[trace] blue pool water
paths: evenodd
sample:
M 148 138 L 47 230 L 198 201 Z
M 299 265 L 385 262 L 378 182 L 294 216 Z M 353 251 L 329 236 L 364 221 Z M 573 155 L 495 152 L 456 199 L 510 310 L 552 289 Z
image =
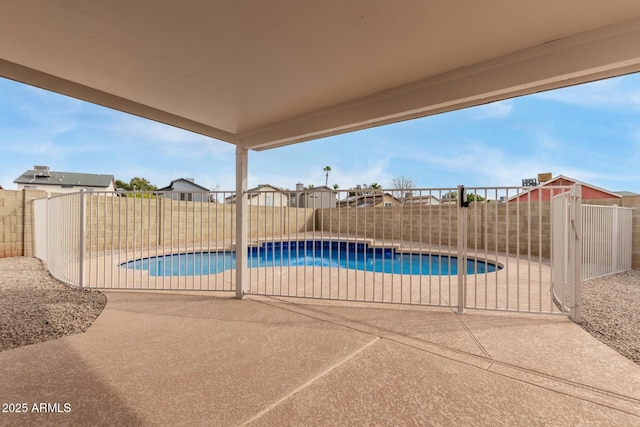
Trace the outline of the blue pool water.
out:
M 456 275 L 458 271 L 457 258 L 452 256 L 430 254 L 400 253 L 391 248 L 371 248 L 364 243 L 333 241 L 293 241 L 291 242 L 267 242 L 258 247 L 249 248 L 248 264 L 250 268 L 266 267 L 309 266 L 345 268 L 366 271 L 415 275 Z M 165 255 L 134 260 L 120 265 L 130 269 L 149 271 L 150 276 L 193 276 L 214 274 L 235 268 L 235 252 L 195 252 Z M 466 266 L 468 274 L 479 274 L 493 272 L 499 269 L 495 264 L 469 259 Z

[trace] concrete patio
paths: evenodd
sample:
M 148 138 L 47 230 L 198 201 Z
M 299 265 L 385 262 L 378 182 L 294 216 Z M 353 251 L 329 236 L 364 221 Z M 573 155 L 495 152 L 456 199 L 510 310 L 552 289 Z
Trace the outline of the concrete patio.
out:
M 463 315 L 441 308 L 252 297 L 242 301 L 221 293 L 105 291 L 109 303 L 88 332 L 0 353 L 0 401 L 4 403 L 27 403 L 28 413 L 0 413 L 0 425 L 512 425 L 640 425 L 640 367 L 591 337 L 564 316 L 534 315 L 471 311 Z M 48 403 L 60 412 L 34 413 L 33 404 Z

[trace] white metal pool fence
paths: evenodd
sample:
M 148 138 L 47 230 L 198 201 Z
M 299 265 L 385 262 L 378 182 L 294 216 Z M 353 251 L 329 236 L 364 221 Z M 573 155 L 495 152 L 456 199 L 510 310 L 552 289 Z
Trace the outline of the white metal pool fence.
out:
M 245 294 L 443 306 L 448 307 L 550 313 L 562 313 L 578 305 L 581 274 L 579 235 L 570 228 L 581 220 L 580 187 L 532 187 L 414 189 L 409 191 L 367 189 L 336 191 L 325 188 L 288 191 L 255 191 L 246 193 L 246 249 L 250 265 L 245 271 L 242 287 Z M 36 200 L 36 256 L 46 261 L 52 274 L 70 285 L 89 288 L 236 291 L 238 278 L 234 264 L 235 248 L 244 241 L 236 238 L 237 220 L 235 191 L 182 193 L 84 192 Z M 554 224 L 551 199 L 563 193 L 566 212 Z M 554 238 L 567 243 L 563 257 L 554 257 Z M 445 274 L 435 274 L 424 265 L 436 258 Z M 483 272 L 485 262 L 499 267 L 497 271 Z M 570 303 L 559 301 L 564 294 L 572 296 Z M 588 259 L 600 258 L 585 248 Z M 562 262 L 562 277 L 557 275 L 558 262 Z
M 612 274 L 632 269 L 632 219 L 633 209 L 615 206 L 583 205 L 583 246 L 583 278 L 588 279 Z

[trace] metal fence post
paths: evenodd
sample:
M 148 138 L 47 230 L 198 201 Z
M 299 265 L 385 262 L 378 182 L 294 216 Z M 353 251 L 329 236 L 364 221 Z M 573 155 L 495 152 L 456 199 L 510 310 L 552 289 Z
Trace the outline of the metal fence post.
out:
M 569 285 L 573 291 L 573 306 L 570 312 L 570 318 L 576 323 L 581 323 L 581 300 L 582 278 L 582 218 L 581 195 L 581 184 L 576 184 L 571 188 L 570 197 L 570 225 L 571 229 L 569 241 L 569 261 L 571 266 L 569 270 Z
M 463 185 L 458 185 L 457 222 L 457 267 L 458 289 L 458 308 L 457 313 L 464 314 L 466 303 L 466 229 L 467 221 L 465 208 L 468 207 L 468 203 L 466 199 L 466 193 Z
M 78 286 L 82 289 L 84 285 L 85 249 L 86 220 L 85 215 L 85 189 L 80 189 L 79 214 L 80 225 L 79 236 L 79 281 Z
M 612 251 L 612 258 L 611 260 L 612 268 L 611 272 L 619 272 L 620 270 L 618 263 L 619 242 L 618 241 L 619 227 L 618 223 L 620 211 L 618 209 L 618 205 L 614 203 L 613 207 L 612 220 L 612 245 L 611 243 Z

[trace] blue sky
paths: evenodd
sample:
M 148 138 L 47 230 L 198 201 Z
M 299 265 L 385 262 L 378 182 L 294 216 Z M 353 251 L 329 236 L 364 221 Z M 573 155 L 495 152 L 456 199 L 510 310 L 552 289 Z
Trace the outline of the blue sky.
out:
M 324 166 L 332 166 L 328 182 L 347 189 L 359 184 L 376 182 L 389 188 L 393 178 L 403 175 L 412 179 L 418 188 L 454 187 L 460 184 L 468 186 L 518 186 L 523 178 L 532 178 L 542 171 L 565 175 L 612 191 L 623 190 L 640 192 L 640 75 L 631 75 L 494 103 L 477 107 L 270 150 L 249 153 L 249 187 L 267 183 L 292 190 L 296 183 L 324 185 Z M 15 189 L 14 179 L 35 165 L 46 165 L 55 171 L 113 174 L 115 178 L 127 181 L 136 176 L 144 177 L 159 187 L 167 186 L 171 180 L 183 177 L 194 178 L 197 183 L 211 189 L 230 190 L 235 189 L 235 148 L 230 144 L 0 78 L 0 185 L 7 189 Z

